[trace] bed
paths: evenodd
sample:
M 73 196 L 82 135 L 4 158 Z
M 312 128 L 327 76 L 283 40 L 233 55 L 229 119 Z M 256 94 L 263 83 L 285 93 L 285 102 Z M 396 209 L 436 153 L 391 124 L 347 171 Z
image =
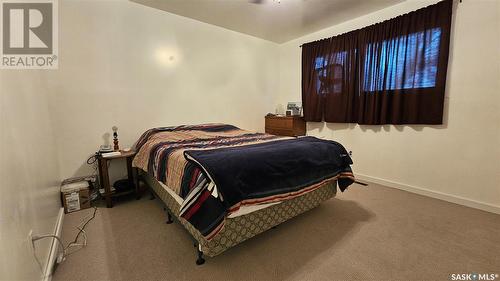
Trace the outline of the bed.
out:
M 194 241 L 197 253 L 196 264 L 204 264 L 204 256 L 215 257 L 234 246 L 317 206 L 335 195 L 338 187 L 343 192 L 354 180 L 350 165 L 352 161 L 343 146 L 335 142 L 322 140 L 310 137 L 283 137 L 242 130 L 234 126 L 225 124 L 205 124 L 199 125 L 154 128 L 145 132 L 136 143 L 137 154 L 133 161 L 133 166 L 139 169 L 141 177 L 155 196 L 161 200 L 165 207 L 169 224 L 174 219 L 183 225 Z

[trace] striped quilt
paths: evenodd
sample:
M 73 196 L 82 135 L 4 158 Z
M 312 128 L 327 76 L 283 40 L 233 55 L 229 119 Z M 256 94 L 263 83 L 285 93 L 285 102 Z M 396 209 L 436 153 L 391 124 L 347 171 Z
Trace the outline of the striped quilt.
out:
M 221 124 L 198 125 L 155 128 L 145 132 L 136 143 L 137 154 L 133 161 L 133 166 L 144 170 L 163 183 L 184 199 L 179 215 L 189 221 L 209 241 L 223 228 L 225 219 L 243 205 L 259 204 L 287 200 L 302 195 L 336 179 L 343 179 L 343 189 L 352 182 L 353 176 L 349 166 L 352 162 L 342 146 L 334 142 L 324 141 L 309 137 L 299 139 L 245 131 L 231 125 Z M 316 167 L 307 173 L 315 176 L 295 178 L 295 173 L 288 177 L 293 180 L 279 179 L 273 180 L 271 171 L 267 181 L 259 182 L 259 178 L 266 179 L 265 172 L 261 167 L 260 162 L 265 166 L 282 165 L 278 160 L 293 154 L 289 151 L 303 150 L 308 147 L 316 149 L 322 145 L 334 145 L 340 156 L 334 156 L 340 160 L 335 169 L 325 166 L 326 160 L 319 156 L 322 152 L 318 151 L 318 159 L 311 166 L 322 161 L 321 166 Z M 265 156 L 276 153 L 276 163 L 271 163 Z M 290 167 L 279 167 L 283 170 L 290 170 Z M 331 150 L 329 146 L 324 146 L 326 150 Z M 326 167 L 323 172 L 318 167 Z M 288 159 L 282 163 L 291 163 Z M 294 150 L 286 150 L 295 146 Z

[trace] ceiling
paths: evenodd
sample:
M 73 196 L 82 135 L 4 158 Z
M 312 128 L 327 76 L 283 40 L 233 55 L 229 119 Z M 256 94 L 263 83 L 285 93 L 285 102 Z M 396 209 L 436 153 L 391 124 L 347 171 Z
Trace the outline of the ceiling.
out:
M 278 43 L 282 43 L 322 29 L 375 11 L 401 2 L 404 0 L 279 0 L 157 0 L 131 0 L 131 1 L 168 12 L 250 35 Z

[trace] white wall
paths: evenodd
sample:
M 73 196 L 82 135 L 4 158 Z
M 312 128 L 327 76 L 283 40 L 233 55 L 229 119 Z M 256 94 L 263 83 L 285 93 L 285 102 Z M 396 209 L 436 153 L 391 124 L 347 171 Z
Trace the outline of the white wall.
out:
M 500 1 L 492 0 L 467 1 L 459 4 L 455 1 L 453 26 L 446 91 L 445 124 L 441 126 L 363 126 L 351 124 L 308 123 L 308 134 L 337 140 L 354 152 L 354 173 L 368 176 L 373 180 L 380 180 L 384 183 L 470 205 L 498 211 L 500 207 L 500 107 Z M 280 46 L 280 78 L 279 95 L 275 103 L 285 104 L 289 101 L 301 101 L 301 55 L 300 44 L 350 31 L 432 4 L 438 1 L 414 1 L 410 0 L 394 6 L 372 13 L 286 43 Z
M 60 205 L 58 189 L 59 183 L 59 175 L 54 134 L 49 118 L 48 95 L 49 88 L 46 82 L 44 71 L 0 70 L 0 180 L 0 280 L 38 280 L 42 275 L 38 265 L 35 261 L 28 238 L 28 234 L 31 229 L 34 234 L 53 233 Z M 37 242 L 37 255 L 44 267 L 47 259 L 51 240 Z
M 59 70 L 50 76 L 52 90 L 51 97 L 51 112 L 55 121 L 56 136 L 60 153 L 59 160 L 62 178 L 91 173 L 90 168 L 84 162 L 103 142 L 102 135 L 111 132 L 112 125 L 117 125 L 121 147 L 130 147 L 146 129 L 157 126 L 219 122 L 231 123 L 252 130 L 263 130 L 264 115 L 274 109 L 273 96 L 277 91 L 278 84 L 277 45 L 273 43 L 175 15 L 127 1 L 60 1 L 60 46 Z
M 0 225 L 0 280 L 35 280 L 42 276 L 31 252 L 27 237 L 30 229 L 36 234 L 53 232 L 60 204 L 58 189 L 60 179 L 92 173 L 85 161 L 103 142 L 102 135 L 110 132 L 113 125 L 118 125 L 121 147 L 131 146 L 142 132 L 150 127 L 209 122 L 225 122 L 256 130 L 263 130 L 263 116 L 274 107 L 273 98 L 278 86 L 277 44 L 170 14 L 127 1 L 59 1 L 59 69 L 52 71 L 36 71 L 0 70 L 1 116 Z M 50 244 L 48 239 L 37 244 L 39 257 L 42 263 L 46 262 Z M 114 165 L 115 170 L 125 174 L 125 168 Z

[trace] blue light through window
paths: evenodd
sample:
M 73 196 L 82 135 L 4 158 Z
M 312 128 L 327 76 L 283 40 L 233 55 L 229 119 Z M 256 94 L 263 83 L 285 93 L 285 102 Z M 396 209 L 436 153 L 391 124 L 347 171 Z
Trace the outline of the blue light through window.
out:
M 347 52 L 343 51 L 344 52 L 339 52 L 328 55 L 328 58 L 324 57 L 317 57 L 315 60 L 315 68 L 317 77 L 316 86 L 316 90 L 318 95 L 325 95 L 331 93 L 340 93 L 342 92 L 344 64 L 346 62 Z
M 369 92 L 374 91 L 434 87 L 436 84 L 437 66 L 439 57 L 439 51 L 441 32 L 440 27 L 403 36 L 366 45 L 364 67 L 364 90 Z

